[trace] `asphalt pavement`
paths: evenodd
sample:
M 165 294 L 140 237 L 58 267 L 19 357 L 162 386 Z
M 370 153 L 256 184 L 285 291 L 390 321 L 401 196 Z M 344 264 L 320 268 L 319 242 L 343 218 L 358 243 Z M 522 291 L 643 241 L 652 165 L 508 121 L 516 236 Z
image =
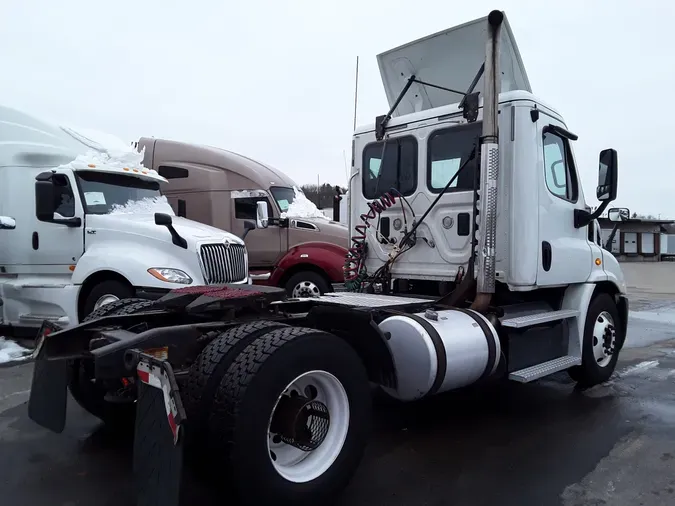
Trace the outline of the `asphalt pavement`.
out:
M 409 405 L 378 405 L 376 416 L 377 430 L 358 473 L 341 498 L 339 505 L 474 506 L 490 505 L 513 506 L 661 506 L 675 503 L 675 295 L 659 292 L 658 296 L 640 291 L 632 301 L 628 340 L 613 378 L 604 385 L 578 392 L 564 373 L 532 384 L 505 383 L 441 395 L 425 402 Z M 133 506 L 130 439 L 106 432 L 99 422 L 70 401 L 67 428 L 60 436 L 40 428 L 27 418 L 27 401 L 32 366 L 0 370 L 0 502 L 4 506 Z M 182 504 L 208 506 L 225 504 L 209 487 L 188 476 L 184 484 Z

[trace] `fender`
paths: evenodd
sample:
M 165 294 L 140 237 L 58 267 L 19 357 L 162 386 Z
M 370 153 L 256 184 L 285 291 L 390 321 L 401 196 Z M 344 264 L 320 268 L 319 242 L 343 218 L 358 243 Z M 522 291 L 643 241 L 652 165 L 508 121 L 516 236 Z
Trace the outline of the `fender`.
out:
M 344 281 L 343 268 L 347 249 L 332 243 L 315 241 L 298 244 L 290 248 L 277 264 L 274 269 L 268 283 L 273 286 L 278 286 L 285 272 L 297 265 L 302 264 L 310 264 L 319 268 L 325 272 L 333 283 L 340 283 Z
M 626 335 L 628 315 L 628 301 L 621 291 L 621 287 L 611 281 L 602 281 L 599 283 L 585 283 L 570 285 L 565 291 L 562 302 L 561 309 L 572 309 L 579 310 L 579 315 L 574 324 L 570 326 L 570 354 L 577 353 L 581 356 L 586 318 L 589 305 L 594 294 L 599 291 L 615 291 L 615 298 L 617 302 L 617 308 L 622 321 L 622 325 L 624 340 Z

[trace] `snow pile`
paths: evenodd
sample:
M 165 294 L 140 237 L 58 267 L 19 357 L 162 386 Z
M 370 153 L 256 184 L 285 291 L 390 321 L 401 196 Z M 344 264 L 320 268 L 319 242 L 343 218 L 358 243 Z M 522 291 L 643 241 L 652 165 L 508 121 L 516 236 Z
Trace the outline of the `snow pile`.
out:
M 141 200 L 129 200 L 125 205 L 113 204 L 109 213 L 110 214 L 144 214 L 163 213 L 175 216 L 173 209 L 165 196 L 161 195 L 156 197 L 140 199 Z
M 293 202 L 289 205 L 287 210 L 281 214 L 281 218 L 318 218 L 326 220 L 330 220 L 317 207 L 317 206 L 308 199 L 304 194 L 304 193 L 294 186 L 293 188 L 295 195 Z
M 85 129 L 78 127 L 68 127 L 62 126 L 61 128 L 69 134 L 91 148 L 100 151 L 107 152 L 114 156 L 125 153 L 137 153 L 132 145 L 113 135 L 92 129 Z
M 92 130 L 84 131 L 80 129 L 76 130 L 65 127 L 60 127 L 66 132 L 90 148 L 85 154 L 79 155 L 74 161 L 58 168 L 68 168 L 72 170 L 87 170 L 91 165 L 95 165 L 98 169 L 103 169 L 107 171 L 118 171 L 139 176 L 144 175 L 167 182 L 156 171 L 143 166 L 144 148 L 139 152 L 131 145 L 114 136 Z
M 156 172 L 145 168 L 142 164 L 143 156 L 137 152 L 115 152 L 113 153 L 90 150 L 84 154 L 79 156 L 73 161 L 66 165 L 58 168 L 69 168 L 75 170 L 86 170 L 89 165 L 104 166 L 108 168 L 121 170 L 125 168 L 130 169 L 135 169 L 148 171 L 156 174 Z
M 13 341 L 9 341 L 2 337 L 0 337 L 0 364 L 10 362 L 21 358 L 31 353 L 31 350 L 22 347 Z

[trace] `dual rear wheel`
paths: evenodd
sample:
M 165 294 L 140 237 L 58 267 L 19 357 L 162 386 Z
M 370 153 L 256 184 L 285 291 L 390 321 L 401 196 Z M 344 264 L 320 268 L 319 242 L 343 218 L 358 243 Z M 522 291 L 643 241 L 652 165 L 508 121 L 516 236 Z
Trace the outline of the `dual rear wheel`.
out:
M 334 335 L 308 328 L 272 325 L 265 331 L 258 323 L 239 326 L 226 332 L 239 332 L 245 345 L 234 353 L 223 355 L 220 359 L 227 367 L 210 367 L 200 360 L 193 367 L 189 376 L 197 376 L 206 369 L 213 370 L 206 384 L 215 385 L 211 402 L 189 399 L 186 404 L 189 424 L 188 433 L 198 430 L 201 440 L 199 447 L 191 450 L 202 453 L 213 474 L 226 478 L 227 490 L 236 494 L 239 503 L 247 505 L 274 504 L 304 505 L 330 500 L 346 485 L 358 466 L 371 430 L 371 398 L 367 374 L 360 358 L 350 346 Z
M 300 505 L 331 501 L 348 482 L 358 466 L 371 431 L 371 397 L 367 373 L 359 356 L 349 345 L 335 335 L 309 328 L 293 327 L 273 321 L 258 321 L 236 326 L 208 337 L 211 341 L 193 363 L 181 388 L 187 415 L 188 454 L 206 465 L 206 471 L 225 485 L 228 494 L 234 493 L 241 505 L 279 504 Z M 135 403 L 111 403 L 106 400 L 106 388 L 94 380 L 90 364 L 75 360 L 71 365 L 70 393 L 83 408 L 110 425 L 132 427 L 135 414 Z M 91 312 L 87 320 L 115 314 L 129 314 L 150 309 L 153 301 L 127 299 L 109 303 Z

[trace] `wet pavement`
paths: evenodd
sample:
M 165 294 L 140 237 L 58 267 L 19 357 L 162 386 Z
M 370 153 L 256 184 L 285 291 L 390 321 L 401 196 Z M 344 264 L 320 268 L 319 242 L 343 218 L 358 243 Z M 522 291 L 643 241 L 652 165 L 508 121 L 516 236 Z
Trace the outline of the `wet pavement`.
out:
M 376 505 L 531 506 L 659 506 L 675 503 L 675 301 L 639 295 L 633 304 L 627 345 L 623 352 L 615 376 L 606 384 L 580 393 L 564 373 L 532 384 L 505 383 L 443 395 L 415 405 L 394 406 L 381 403 L 377 410 L 377 430 L 359 471 L 339 502 L 340 506 Z M 0 370 L 0 503 L 4 506 L 132 506 L 131 471 L 131 440 L 107 433 L 98 422 L 70 401 L 67 428 L 60 436 L 40 428 L 27 418 L 26 409 L 31 367 Z M 181 504 L 222 505 L 209 487 L 187 477 Z

